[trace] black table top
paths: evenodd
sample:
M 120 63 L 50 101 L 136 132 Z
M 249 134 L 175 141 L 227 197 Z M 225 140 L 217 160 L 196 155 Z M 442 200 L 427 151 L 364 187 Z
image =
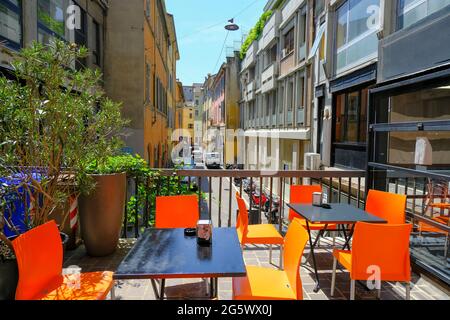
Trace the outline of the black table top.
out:
M 144 233 L 121 263 L 114 275 L 114 279 L 118 280 L 131 279 L 198 278 L 241 277 L 247 275 L 242 251 L 235 228 L 214 228 L 211 247 L 202 247 L 197 244 L 197 238 L 184 236 L 184 229 L 149 229 Z
M 292 204 L 288 204 L 288 206 L 301 216 L 311 223 L 334 224 L 354 224 L 358 222 L 377 223 L 387 223 L 387 221 L 370 214 L 354 206 L 347 204 L 339 204 L 331 203 L 331 209 L 327 209 L 311 205 Z

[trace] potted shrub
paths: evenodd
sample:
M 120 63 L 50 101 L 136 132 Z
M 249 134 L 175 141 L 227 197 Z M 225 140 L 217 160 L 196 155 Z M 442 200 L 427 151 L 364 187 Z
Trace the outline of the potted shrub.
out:
M 76 61 L 87 56 L 87 49 L 57 40 L 48 45 L 34 43 L 29 47 L 22 50 L 13 61 L 12 66 L 16 81 L 0 77 L 0 177 L 8 177 L 19 175 L 27 195 L 29 206 L 25 218 L 28 230 L 51 220 L 55 220 L 55 213 L 66 207 L 68 199 L 93 190 L 96 182 L 87 176 L 85 164 L 95 160 L 101 162 L 116 151 L 121 145 L 119 134 L 126 122 L 121 118 L 120 105 L 109 100 L 100 86 L 102 76 L 99 71 L 90 69 L 77 70 L 74 66 Z
M 82 194 L 79 199 L 79 206 L 81 233 L 87 252 L 91 256 L 106 256 L 111 254 L 116 250 L 120 236 L 125 207 L 126 198 L 127 178 L 126 169 L 118 162 L 116 157 L 110 157 L 103 162 L 95 161 L 88 164 L 86 168 L 86 172 L 88 176 L 95 184 L 95 188 L 86 194 Z

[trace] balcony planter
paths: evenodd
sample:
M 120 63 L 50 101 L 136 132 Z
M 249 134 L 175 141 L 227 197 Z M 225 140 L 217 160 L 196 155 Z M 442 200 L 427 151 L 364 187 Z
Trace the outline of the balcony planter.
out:
M 126 197 L 126 173 L 113 174 L 91 175 L 96 185 L 94 189 L 90 194 L 80 196 L 79 203 L 79 208 L 81 233 L 88 255 L 96 257 L 101 257 L 110 255 L 116 250 L 120 236 L 124 213 Z

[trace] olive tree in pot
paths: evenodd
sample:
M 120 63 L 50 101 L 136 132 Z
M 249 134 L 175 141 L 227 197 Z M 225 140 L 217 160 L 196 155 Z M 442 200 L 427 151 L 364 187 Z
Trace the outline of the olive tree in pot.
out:
M 86 164 L 94 161 L 103 162 L 120 147 L 121 142 L 119 135 L 126 123 L 121 116 L 121 106 L 107 98 L 101 87 L 102 74 L 97 70 L 75 68 L 75 63 L 88 55 L 87 49 L 57 40 L 47 45 L 34 43 L 17 54 L 12 64 L 15 81 L 0 76 L 0 177 L 20 175 L 30 203 L 28 212 L 25 216 L 27 228 L 30 229 L 55 219 L 56 212 L 65 207 L 69 198 L 88 193 L 95 189 L 95 181 L 87 173 Z

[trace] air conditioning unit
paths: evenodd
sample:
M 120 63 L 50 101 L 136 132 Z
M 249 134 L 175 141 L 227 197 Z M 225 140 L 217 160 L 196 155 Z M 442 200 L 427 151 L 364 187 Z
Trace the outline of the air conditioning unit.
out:
M 312 153 L 306 153 L 304 157 L 304 169 L 310 171 L 316 171 L 320 170 L 321 162 L 321 158 L 320 154 Z

